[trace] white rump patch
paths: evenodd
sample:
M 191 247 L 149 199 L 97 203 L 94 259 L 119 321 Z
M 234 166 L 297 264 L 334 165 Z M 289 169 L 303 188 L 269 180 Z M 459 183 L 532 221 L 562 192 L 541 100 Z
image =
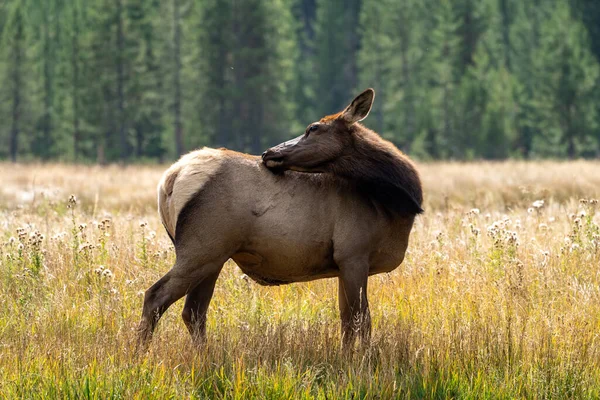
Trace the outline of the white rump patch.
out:
M 175 231 L 177 223 L 177 219 L 181 211 L 194 194 L 198 192 L 216 172 L 221 165 L 224 159 L 222 150 L 204 148 L 189 153 L 183 156 L 164 173 L 158 187 L 158 203 L 159 213 L 165 227 L 173 238 L 175 237 Z

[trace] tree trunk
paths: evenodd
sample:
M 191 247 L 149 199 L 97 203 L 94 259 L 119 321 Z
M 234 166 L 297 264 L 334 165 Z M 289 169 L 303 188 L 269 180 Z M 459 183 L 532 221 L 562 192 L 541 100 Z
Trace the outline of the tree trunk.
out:
M 179 0 L 173 0 L 173 11 L 174 33 L 173 42 L 174 40 L 174 61 L 175 65 L 174 74 L 174 123 L 176 152 L 178 156 L 184 153 L 183 134 L 183 130 L 181 116 L 181 64 L 181 36 L 180 13 L 180 7 Z
M 383 135 L 385 128 L 385 116 L 384 112 L 385 96 L 385 87 L 383 75 L 384 75 L 383 71 L 384 59 L 379 59 L 376 65 L 375 79 L 378 89 L 377 93 L 379 98 L 379 106 L 377 109 L 375 117 L 377 129 L 378 132 Z M 383 54 L 381 49 L 380 49 L 379 40 L 376 45 L 377 47 L 377 55 Z
M 357 56 L 360 49 L 360 36 L 358 27 L 360 22 L 361 0 L 350 0 L 347 4 L 349 14 L 348 25 L 348 41 L 350 53 L 347 56 L 348 69 L 347 67 L 347 79 L 346 84 L 348 93 L 344 93 L 342 98 L 348 97 L 352 97 L 352 91 L 358 84 L 358 73 Z
M 575 141 L 575 136 L 572 125 L 570 112 L 570 107 L 566 107 L 566 116 L 565 121 L 566 119 L 565 129 L 567 145 L 567 154 L 569 159 L 571 160 L 575 159 L 576 154 Z
M 571 132 L 568 133 L 567 142 L 567 150 L 568 158 L 572 161 L 575 157 L 575 147 L 574 138 Z
M 448 141 L 452 141 L 453 135 L 452 123 L 451 118 L 451 111 L 450 102 L 452 101 L 450 97 L 451 95 L 449 87 L 450 83 L 444 81 L 443 94 L 443 108 L 444 118 L 443 141 L 447 146 Z M 448 157 L 449 150 L 452 151 L 456 149 L 446 149 L 446 153 L 442 156 Z M 437 156 L 439 157 L 439 153 Z
M 16 17 L 16 31 L 14 39 L 13 51 L 14 61 L 14 67 L 12 77 L 13 90 L 12 99 L 12 121 L 10 133 L 10 155 L 12 162 L 16 162 L 18 149 L 18 141 L 20 130 L 21 89 L 22 89 L 21 75 L 22 61 L 22 43 L 24 35 L 23 28 L 23 24 L 21 10 L 18 10 Z
M 572 121 L 572 114 L 571 112 L 573 103 L 571 101 L 567 101 L 567 105 L 564 108 L 564 114 L 565 112 L 564 119 L 565 123 L 564 130 L 566 135 L 567 147 L 567 154 L 569 159 L 571 160 L 575 159 L 576 154 L 575 141 L 575 133 Z
M 117 47 L 117 61 L 116 65 L 117 71 L 117 110 L 120 147 L 120 157 L 122 162 L 126 161 L 128 157 L 128 146 L 125 125 L 125 111 L 124 86 L 125 82 L 124 71 L 124 43 L 123 20 L 123 7 L 122 0 L 116 0 L 117 10 L 117 31 L 116 35 Z
M 411 75 L 408 58 L 409 44 L 409 38 L 410 32 L 403 28 L 401 29 L 400 48 L 402 66 L 401 70 L 402 76 L 402 87 L 404 94 L 405 126 L 406 130 L 402 139 L 402 145 L 405 146 L 409 144 L 414 137 L 415 125 L 415 113 L 413 101 Z
M 46 9 L 44 13 L 43 31 L 44 39 L 44 45 L 43 49 L 44 59 L 43 69 L 44 99 L 44 109 L 42 129 L 43 131 L 43 145 L 40 149 L 40 156 L 46 160 L 50 158 L 51 140 L 51 127 L 52 97 L 51 56 L 49 25 L 49 16 L 50 10 Z
M 230 146 L 230 142 L 231 120 L 228 116 L 226 93 L 226 79 L 225 75 L 227 51 L 228 50 L 222 47 L 218 50 L 219 52 L 218 60 L 217 64 L 219 68 L 218 76 L 215 85 L 218 89 L 218 114 L 217 129 L 215 143 L 217 143 L 224 147 Z M 222 33 L 221 36 L 221 41 L 222 40 Z
M 312 43 L 314 39 L 315 33 L 314 25 L 316 17 L 316 0 L 302 0 L 300 6 L 301 10 L 300 17 L 302 24 L 303 30 L 307 40 L 302 42 L 301 51 L 303 56 L 307 56 L 312 55 L 313 50 L 308 45 L 308 43 Z
M 139 158 L 142 157 L 143 153 L 143 142 L 144 128 L 142 124 L 135 124 L 133 128 L 133 129 L 135 133 L 135 138 L 134 153 L 135 157 Z
M 12 162 L 16 162 L 17 158 L 18 146 L 19 127 L 20 117 L 20 100 L 21 102 L 19 85 L 20 79 L 20 73 L 16 67 L 13 77 L 15 79 L 14 84 L 13 97 L 12 118 L 12 122 L 10 138 L 10 153 Z M 15 60 L 15 64 L 18 65 L 20 64 L 20 57 L 18 57 L 18 60 Z
M 508 71 L 511 71 L 511 62 L 510 53 L 511 49 L 510 34 L 510 29 L 511 19 L 509 13 L 509 9 L 508 0 L 500 0 L 500 7 L 502 22 L 502 33 L 504 48 L 505 65 Z
M 79 87 L 79 27 L 78 20 L 77 5 L 73 3 L 72 14 L 73 21 L 72 44 L 71 65 L 72 69 L 72 91 L 73 113 L 73 144 L 74 160 L 77 161 L 79 154 L 80 129 L 79 106 L 79 97 L 78 93 Z

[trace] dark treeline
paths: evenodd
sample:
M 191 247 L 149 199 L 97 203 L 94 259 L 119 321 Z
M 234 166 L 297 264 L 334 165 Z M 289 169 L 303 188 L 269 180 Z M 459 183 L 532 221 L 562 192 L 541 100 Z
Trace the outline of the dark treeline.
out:
M 122 0 L 0 0 L 0 159 L 27 160 L 100 161 L 167 160 L 201 145 L 222 146 L 258 154 L 266 147 L 302 133 L 305 125 L 344 106 L 359 91 L 369 86 L 377 90 L 376 104 L 366 124 L 416 157 L 439 159 L 577 157 L 600 157 L 600 1 L 594 0 Z

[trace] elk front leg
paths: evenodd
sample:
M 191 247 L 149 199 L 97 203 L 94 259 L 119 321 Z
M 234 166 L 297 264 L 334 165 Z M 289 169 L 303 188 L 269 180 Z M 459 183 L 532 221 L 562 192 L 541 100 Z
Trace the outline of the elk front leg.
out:
M 367 262 L 354 261 L 352 262 L 347 262 L 340 266 L 339 287 L 339 304 L 341 320 L 341 326 L 343 345 L 344 349 L 348 349 L 352 347 L 357 336 L 361 338 L 362 344 L 367 344 L 370 338 L 371 330 L 371 322 L 367 296 L 367 287 L 369 267 Z

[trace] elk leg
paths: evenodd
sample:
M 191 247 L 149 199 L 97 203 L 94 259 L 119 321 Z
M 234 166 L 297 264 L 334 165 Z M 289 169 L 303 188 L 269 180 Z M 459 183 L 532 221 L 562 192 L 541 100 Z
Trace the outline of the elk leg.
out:
M 339 302 L 343 348 L 347 349 L 351 348 L 354 343 L 357 336 L 359 336 L 363 344 L 367 344 L 371 333 L 371 322 L 367 296 L 368 268 L 368 264 L 364 263 L 349 263 L 340 268 L 339 285 Z
M 182 315 L 185 324 L 195 344 L 199 345 L 205 342 L 206 336 L 206 324 L 207 312 L 214 290 L 217 279 L 220 271 L 217 272 L 207 277 L 202 281 L 187 295 Z
M 142 317 L 138 330 L 138 350 L 145 350 L 150 342 L 155 328 L 160 318 L 170 305 L 184 296 L 201 281 L 210 276 L 219 272 L 224 262 L 218 263 L 205 264 L 200 268 L 189 268 L 190 264 L 181 262 L 178 258 L 173 268 L 164 276 L 151 287 L 145 293 Z M 194 266 L 199 265 L 194 262 Z

